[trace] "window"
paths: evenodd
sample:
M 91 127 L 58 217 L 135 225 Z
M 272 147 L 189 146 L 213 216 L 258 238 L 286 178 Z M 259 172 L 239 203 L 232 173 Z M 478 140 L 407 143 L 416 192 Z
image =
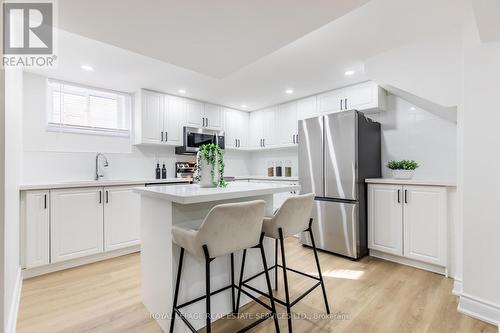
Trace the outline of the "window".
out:
M 48 129 L 54 131 L 60 131 L 77 132 L 91 134 L 126 136 L 130 136 L 131 102 L 131 95 L 129 94 L 100 89 L 49 79 L 47 84 L 48 88 Z

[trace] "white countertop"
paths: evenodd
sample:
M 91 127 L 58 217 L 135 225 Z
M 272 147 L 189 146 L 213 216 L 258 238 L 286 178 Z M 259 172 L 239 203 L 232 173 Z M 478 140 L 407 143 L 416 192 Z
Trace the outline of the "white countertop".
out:
M 390 184 L 413 185 L 418 185 L 439 186 L 452 187 L 456 187 L 456 182 L 452 181 L 442 180 L 436 180 L 414 179 L 404 179 L 382 178 L 371 178 L 369 179 L 365 179 L 365 183 L 386 184 Z
M 291 181 L 293 182 L 298 181 L 298 177 L 279 177 L 275 176 L 273 177 L 265 176 L 261 176 L 251 175 L 249 176 L 234 176 L 235 180 L 248 180 L 246 179 L 255 180 L 259 180 L 278 181 Z
M 133 189 L 141 195 L 149 196 L 177 203 L 186 204 L 224 200 L 239 198 L 265 195 L 284 192 L 294 191 L 300 189 L 300 186 L 294 185 L 271 183 L 258 183 L 240 182 L 237 181 L 233 182 L 229 182 L 227 188 L 202 188 L 196 184 L 168 186 L 156 186 Z
M 58 182 L 50 183 L 30 184 L 20 185 L 19 188 L 21 190 L 33 190 L 50 189 L 73 188 L 84 187 L 107 186 L 119 186 L 149 184 L 153 184 L 160 183 L 164 184 L 173 183 L 184 183 L 189 182 L 189 179 L 175 178 L 168 178 L 166 179 L 143 179 L 127 180 L 123 179 L 119 180 L 106 179 L 102 179 L 98 181 L 92 180 L 78 181 Z

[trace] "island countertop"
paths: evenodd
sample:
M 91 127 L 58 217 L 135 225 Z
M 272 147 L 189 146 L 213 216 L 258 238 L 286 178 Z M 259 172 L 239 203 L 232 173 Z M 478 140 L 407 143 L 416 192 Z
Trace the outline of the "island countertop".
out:
M 258 196 L 285 192 L 294 191 L 301 189 L 299 185 L 269 183 L 230 182 L 229 182 L 227 187 L 223 188 L 202 188 L 196 184 L 165 186 L 155 186 L 143 188 L 135 188 L 134 191 L 142 195 L 153 197 L 181 204 L 188 204 L 233 199 L 237 198 Z

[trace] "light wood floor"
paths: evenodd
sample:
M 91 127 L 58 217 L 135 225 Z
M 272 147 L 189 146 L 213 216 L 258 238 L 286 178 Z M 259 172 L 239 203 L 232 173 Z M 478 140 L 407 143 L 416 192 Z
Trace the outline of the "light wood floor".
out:
M 313 314 L 324 314 L 323 299 L 319 287 L 293 308 L 295 314 L 308 315 L 307 319 L 298 319 L 293 322 L 295 332 L 456 332 L 498 332 L 496 327 L 457 313 L 457 298 L 451 295 L 452 280 L 439 275 L 369 257 L 356 262 L 320 252 L 320 259 L 325 279 L 331 310 L 338 315 L 335 319 L 311 319 Z M 17 329 L 18 333 L 58 333 L 62 332 L 83 333 L 123 333 L 132 332 L 151 333 L 162 332 L 149 316 L 140 300 L 140 262 L 138 253 L 118 258 L 30 279 L 24 281 Z M 303 247 L 294 239 L 289 239 L 286 245 L 288 266 L 315 274 L 315 267 L 312 251 Z M 245 324 L 240 320 L 220 320 L 214 324 L 214 332 L 233 332 Z M 293 298 L 313 283 L 292 273 L 289 278 Z M 274 332 L 274 325 L 269 319 L 251 332 Z M 245 311 L 262 312 L 262 308 L 256 305 L 246 306 Z M 286 332 L 286 320 L 281 320 L 280 325 L 282 332 Z M 283 288 L 280 284 L 278 294 L 282 296 Z M 284 308 L 278 307 L 282 313 Z

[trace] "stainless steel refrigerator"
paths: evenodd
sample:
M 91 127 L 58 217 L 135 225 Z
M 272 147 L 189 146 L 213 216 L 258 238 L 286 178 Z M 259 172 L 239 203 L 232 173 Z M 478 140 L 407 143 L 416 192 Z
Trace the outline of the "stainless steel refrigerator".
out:
M 367 198 L 365 178 L 381 177 L 381 147 L 380 124 L 371 120 L 358 111 L 353 110 L 335 113 L 299 121 L 299 178 L 302 193 L 314 192 L 315 196 L 315 204 L 313 208 L 313 232 L 317 248 L 352 258 L 357 259 L 368 254 L 367 241 Z M 302 233 L 301 238 L 302 244 L 311 245 L 310 238 L 306 233 Z

